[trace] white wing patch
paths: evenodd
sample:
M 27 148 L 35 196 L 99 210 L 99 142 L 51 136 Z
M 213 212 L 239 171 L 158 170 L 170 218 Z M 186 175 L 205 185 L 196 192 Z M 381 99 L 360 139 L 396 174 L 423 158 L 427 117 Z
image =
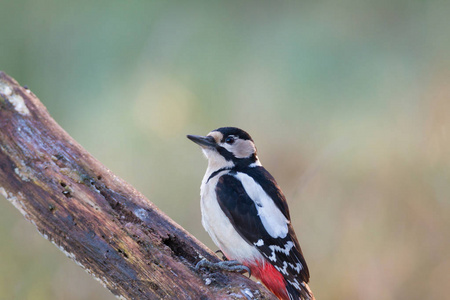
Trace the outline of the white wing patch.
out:
M 274 267 L 280 272 L 285 275 L 289 275 L 288 274 L 287 270 L 288 264 L 285 260 L 283 263 L 283 268 L 279 267 L 275 265 Z
M 276 251 L 281 252 L 288 256 L 291 249 L 293 248 L 294 244 L 292 241 L 288 241 L 285 245 L 285 247 L 283 248 L 276 245 L 272 245 L 268 247 L 274 252 Z
M 300 273 L 300 272 L 303 268 L 302 264 L 299 262 L 300 263 L 296 263 L 294 267 L 294 264 L 290 263 L 289 264 L 290 267 L 298 273 Z
M 287 275 L 289 274 L 287 270 L 287 268 L 288 266 L 293 269 L 299 274 L 302 269 L 302 265 L 301 263 L 297 263 L 295 268 L 294 265 L 291 263 L 287 263 L 285 260 L 283 263 L 283 267 L 280 267 L 275 265 L 274 267 L 280 272 L 285 275 Z
M 264 241 L 261 239 L 260 239 L 255 243 L 254 244 L 255 246 L 260 247 L 264 245 Z
M 270 260 L 274 262 L 276 262 L 276 252 L 280 252 L 286 254 L 284 255 L 289 256 L 290 252 L 290 250 L 294 247 L 294 243 L 292 241 L 288 241 L 285 245 L 285 247 L 283 248 L 279 246 L 275 245 L 270 245 L 269 247 L 272 251 L 271 255 L 269 256 L 265 254 L 264 255 Z
M 283 214 L 278 208 L 273 201 L 262 188 L 260 185 L 255 182 L 253 178 L 244 173 L 238 172 L 234 176 L 239 180 L 240 180 L 246 192 L 253 201 L 255 202 L 259 217 L 260 217 L 265 229 L 271 237 L 276 238 L 283 238 L 287 236 L 288 232 L 288 222 L 289 222 Z
M 300 291 L 302 290 L 298 281 L 296 281 L 298 280 L 294 278 L 294 281 L 287 280 L 288 282 L 298 290 Z

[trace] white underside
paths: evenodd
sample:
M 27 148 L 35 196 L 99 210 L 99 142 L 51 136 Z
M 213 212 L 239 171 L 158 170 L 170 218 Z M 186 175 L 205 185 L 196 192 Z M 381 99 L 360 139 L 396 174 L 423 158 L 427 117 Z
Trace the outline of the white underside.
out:
M 216 197 L 215 189 L 218 179 L 226 172 L 225 170 L 209 180 L 208 185 L 206 182 L 212 172 L 207 171 L 201 185 L 201 200 L 202 222 L 203 226 L 210 236 L 213 241 L 230 260 L 236 260 L 242 262 L 259 260 L 264 262 L 264 258 L 254 245 L 251 245 L 244 240 L 235 229 L 225 214 L 220 207 Z

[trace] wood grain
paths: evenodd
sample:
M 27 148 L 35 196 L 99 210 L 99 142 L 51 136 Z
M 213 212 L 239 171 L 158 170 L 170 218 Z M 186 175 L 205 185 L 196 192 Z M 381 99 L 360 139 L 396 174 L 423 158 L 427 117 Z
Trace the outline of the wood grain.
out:
M 202 271 L 195 270 L 194 266 L 202 256 L 217 262 L 217 257 L 201 243 L 162 212 L 152 203 L 130 185 L 115 175 L 87 152 L 54 121 L 38 98 L 29 90 L 21 86 L 13 79 L 0 71 L 0 192 L 30 221 L 34 224 L 39 232 L 102 283 L 115 295 L 125 299 L 277 299 L 262 286 L 239 274 Z

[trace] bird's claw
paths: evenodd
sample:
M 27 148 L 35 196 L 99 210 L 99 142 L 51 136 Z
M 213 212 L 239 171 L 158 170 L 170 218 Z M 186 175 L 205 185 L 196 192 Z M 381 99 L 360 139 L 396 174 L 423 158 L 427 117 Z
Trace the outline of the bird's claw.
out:
M 202 267 L 208 268 L 214 270 L 222 270 L 231 272 L 235 272 L 242 273 L 247 272 L 249 275 L 249 279 L 251 275 L 251 269 L 237 261 L 233 260 L 229 261 L 223 261 L 215 263 L 211 262 L 204 258 L 198 262 L 195 267 L 197 270 Z
M 222 255 L 222 260 L 224 261 L 228 261 L 228 259 L 225 255 L 222 250 L 218 249 L 220 250 L 215 251 L 216 254 L 219 253 L 223 254 Z

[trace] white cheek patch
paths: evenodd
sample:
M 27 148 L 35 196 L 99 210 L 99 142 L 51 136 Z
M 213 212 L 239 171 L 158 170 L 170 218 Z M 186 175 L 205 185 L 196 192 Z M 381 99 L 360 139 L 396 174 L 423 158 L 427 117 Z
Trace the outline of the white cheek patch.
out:
M 247 140 L 237 139 L 232 145 L 226 144 L 228 143 L 223 143 L 222 146 L 223 147 L 233 154 L 236 158 L 245 158 L 249 157 L 254 153 L 256 152 L 256 148 L 253 143 L 249 140 Z

